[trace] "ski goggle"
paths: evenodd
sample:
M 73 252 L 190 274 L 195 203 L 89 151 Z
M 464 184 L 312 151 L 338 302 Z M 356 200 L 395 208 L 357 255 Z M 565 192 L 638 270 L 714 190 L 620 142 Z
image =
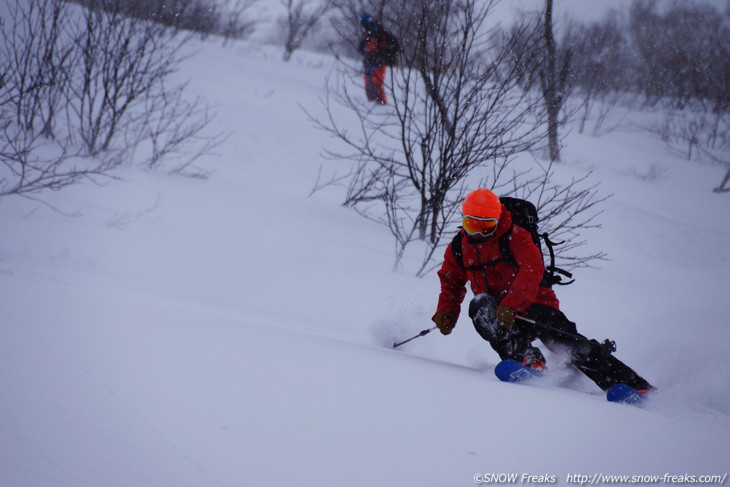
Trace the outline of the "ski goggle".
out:
M 462 225 L 465 231 L 470 235 L 483 236 L 485 237 L 493 234 L 496 230 L 498 222 L 498 219 L 492 218 L 482 218 L 465 215 L 463 219 Z

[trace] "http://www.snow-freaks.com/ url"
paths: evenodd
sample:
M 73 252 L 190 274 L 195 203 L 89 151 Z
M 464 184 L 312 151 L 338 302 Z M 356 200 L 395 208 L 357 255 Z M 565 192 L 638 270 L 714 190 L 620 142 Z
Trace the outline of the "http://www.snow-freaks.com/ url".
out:
M 475 484 L 504 484 L 556 484 L 564 482 L 568 484 L 581 485 L 622 485 L 631 484 L 640 485 L 644 484 L 649 485 L 665 484 L 670 485 L 686 485 L 691 484 L 714 485 L 725 485 L 729 473 L 708 475 L 686 474 L 670 474 L 622 475 L 598 473 L 589 474 L 571 473 L 561 476 L 544 473 L 540 474 L 518 473 L 475 473 L 473 479 Z

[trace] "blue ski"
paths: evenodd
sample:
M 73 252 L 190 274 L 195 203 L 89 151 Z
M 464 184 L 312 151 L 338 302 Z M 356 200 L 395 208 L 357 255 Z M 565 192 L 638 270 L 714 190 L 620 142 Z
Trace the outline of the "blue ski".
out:
M 515 360 L 511 359 L 503 360 L 495 367 L 494 372 L 498 379 L 504 382 L 518 383 L 531 380 L 536 377 L 540 377 L 544 374 L 525 367 Z M 645 396 L 626 384 L 620 383 L 613 386 L 607 391 L 606 396 L 608 401 L 639 406 L 646 400 Z
M 525 367 L 515 360 L 511 359 L 504 359 L 495 368 L 494 373 L 501 381 L 514 383 L 532 379 L 532 378 L 541 376 L 541 373 Z
M 634 405 L 640 405 L 646 398 L 646 397 L 631 387 L 623 383 L 619 383 L 611 387 L 607 392 L 607 401 Z

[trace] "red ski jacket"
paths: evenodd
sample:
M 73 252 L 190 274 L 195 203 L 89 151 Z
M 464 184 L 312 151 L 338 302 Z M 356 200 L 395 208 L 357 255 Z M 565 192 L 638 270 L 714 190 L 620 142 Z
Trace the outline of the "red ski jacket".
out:
M 480 242 L 470 239 L 464 231 L 460 231 L 464 268 L 461 267 L 454 256 L 451 242 L 447 247 L 442 268 L 437 272 L 442 286 L 436 311 L 449 311 L 458 319 L 461 304 L 466 294 L 466 284 L 468 281 L 475 296 L 486 292 L 500 299 L 501 304 L 523 312 L 530 306 L 537 303 L 559 309 L 559 302 L 555 294 L 551 289 L 540 286 L 545 269 L 541 252 L 532 240 L 531 233 L 518 225 L 512 226 L 511 214 L 503 205 L 499 223 L 495 234 Z M 511 226 L 512 230 L 509 246 L 518 265 L 503 261 L 478 269 L 469 269 L 503 258 L 499 245 L 499 238 L 510 230 Z
M 358 47 L 358 52 L 363 55 L 363 65 L 367 74 L 371 74 L 373 70 L 385 65 L 397 65 L 397 56 L 398 44 L 397 39 L 384 29 L 380 28 L 376 33 L 365 33 Z M 389 47 L 392 43 L 396 52 L 389 53 Z
M 364 36 L 360 43 L 358 50 L 363 56 L 363 64 L 366 74 L 371 74 L 373 70 L 383 65 L 384 61 L 381 47 L 382 41 L 382 36 L 379 32 L 378 34 Z

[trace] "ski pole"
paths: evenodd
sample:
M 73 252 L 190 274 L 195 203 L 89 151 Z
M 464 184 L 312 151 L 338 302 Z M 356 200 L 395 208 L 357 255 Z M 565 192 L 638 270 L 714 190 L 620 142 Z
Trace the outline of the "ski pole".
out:
M 394 343 L 393 348 L 396 348 L 417 338 L 424 336 L 434 330 L 437 329 L 437 325 L 433 327 L 422 331 L 420 333 L 402 342 L 398 343 Z
M 570 337 L 587 344 L 591 346 L 596 346 L 600 348 L 601 352 L 604 356 L 609 356 L 617 350 L 615 341 L 607 339 L 600 343 L 594 339 L 589 339 L 581 335 L 549 326 L 528 318 L 520 316 L 516 316 L 517 319 L 531 324 L 534 326 Z
M 581 335 L 576 334 L 556 328 L 543 324 L 531 319 L 519 315 L 515 318 L 531 324 L 534 326 L 547 330 L 556 332 L 570 337 L 575 338 L 581 341 L 587 341 L 589 340 Z

